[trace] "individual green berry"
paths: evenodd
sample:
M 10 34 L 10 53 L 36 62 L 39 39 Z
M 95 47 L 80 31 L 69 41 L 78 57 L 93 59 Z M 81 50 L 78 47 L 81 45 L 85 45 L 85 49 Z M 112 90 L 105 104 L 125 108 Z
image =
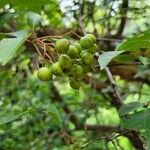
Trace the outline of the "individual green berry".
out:
M 78 53 L 79 53 L 77 48 L 75 46 L 71 45 L 69 47 L 68 54 L 71 58 L 75 58 L 78 57 Z
M 95 43 L 93 46 L 88 49 L 88 53 L 89 52 L 92 54 L 94 54 L 97 50 L 98 47 Z
M 58 60 L 59 64 L 60 64 L 61 68 L 66 70 L 67 69 L 71 69 L 72 65 L 72 60 L 68 55 L 64 54 L 60 55 L 60 56 Z
M 79 89 L 81 85 L 80 81 L 75 80 L 72 79 L 72 81 L 71 79 L 69 83 L 70 85 L 73 89 Z
M 55 75 L 62 75 L 63 72 L 59 63 L 60 62 L 58 62 L 54 63 L 51 67 L 52 73 Z
M 50 69 L 46 67 L 42 67 L 38 70 L 37 74 L 38 78 L 43 81 L 48 81 L 52 76 L 52 74 L 51 69 Z
M 60 39 L 56 41 L 55 45 L 55 49 L 60 53 L 67 53 L 69 48 L 69 44 L 70 44 L 68 40 L 66 39 Z
M 87 52 L 82 55 L 82 60 L 84 64 L 89 65 L 93 63 L 94 59 L 93 55 L 91 53 Z
M 82 48 L 79 42 L 75 42 L 73 45 L 76 47 L 79 53 L 82 51 Z
M 81 58 L 83 55 L 84 54 L 88 51 L 84 50 L 82 50 L 80 54 Z
M 90 38 L 95 44 L 96 41 L 96 37 L 92 34 L 87 34 L 86 37 Z
M 92 39 L 88 37 L 85 36 L 81 38 L 80 41 L 80 45 L 85 49 L 87 49 L 93 45 L 94 43 Z
M 75 78 L 76 76 L 77 78 L 82 76 L 84 71 L 83 67 L 80 65 L 74 64 L 73 69 L 72 67 L 72 72 Z

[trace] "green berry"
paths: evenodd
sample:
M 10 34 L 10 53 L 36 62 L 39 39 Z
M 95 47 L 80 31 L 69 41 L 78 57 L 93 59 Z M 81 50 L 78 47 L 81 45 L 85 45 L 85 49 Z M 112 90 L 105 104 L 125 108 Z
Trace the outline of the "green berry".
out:
M 73 45 L 76 47 L 79 53 L 82 51 L 82 48 L 79 42 L 75 42 Z
M 88 53 L 89 51 L 92 55 L 93 54 L 97 51 L 97 47 L 98 48 L 96 44 L 93 45 L 93 46 L 88 49 Z
M 52 76 L 52 74 L 51 69 L 49 69 L 45 67 L 41 67 L 38 71 L 37 74 L 38 78 L 43 81 L 48 81 Z
M 75 78 L 76 76 L 77 78 L 82 76 L 84 71 L 83 67 L 79 65 L 75 64 L 72 69 L 72 72 Z
M 67 53 L 69 48 L 69 44 L 70 44 L 68 40 L 66 39 L 61 39 L 57 40 L 55 44 L 55 48 L 58 52 L 63 53 Z
M 80 54 L 81 58 L 83 55 L 84 54 L 88 51 L 84 50 L 82 50 Z
M 87 34 L 86 37 L 90 38 L 95 44 L 96 41 L 96 37 L 92 34 Z
M 80 39 L 80 43 L 83 48 L 87 49 L 93 45 L 93 42 L 91 38 L 85 36 Z
M 91 53 L 87 52 L 82 55 L 82 60 L 84 64 L 89 65 L 93 63 L 94 59 L 93 55 Z
M 71 79 L 69 83 L 70 85 L 73 89 L 79 89 L 81 85 L 82 84 L 78 81 L 72 79 L 72 81 Z
M 79 52 L 78 51 L 78 50 L 75 46 L 71 45 L 69 46 L 68 55 L 72 58 L 76 58 L 77 57 Z
M 61 68 L 66 70 L 67 69 L 71 69 L 72 65 L 72 61 L 70 57 L 68 55 L 64 54 L 60 55 L 60 56 L 58 60 L 59 64 L 60 64 Z
M 61 75 L 63 72 L 59 63 L 60 62 L 57 62 L 55 63 L 51 66 L 52 72 L 54 75 Z

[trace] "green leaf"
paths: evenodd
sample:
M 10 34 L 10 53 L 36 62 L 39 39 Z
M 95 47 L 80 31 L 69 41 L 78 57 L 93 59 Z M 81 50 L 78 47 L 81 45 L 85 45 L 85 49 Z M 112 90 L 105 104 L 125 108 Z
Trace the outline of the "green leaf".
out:
M 3 66 L 4 65 L 14 56 L 16 52 L 23 44 L 30 35 L 31 34 L 27 32 L 29 31 L 23 30 L 22 31 L 14 32 L 16 33 L 12 33 L 10 34 L 17 37 L 15 38 L 10 38 L 4 39 L 0 41 L 0 62 Z
M 41 21 L 41 16 L 39 14 L 32 12 L 28 12 L 27 15 L 27 21 L 28 25 L 32 28 L 34 28 L 38 27 Z
M 142 134 L 144 135 L 146 139 L 146 143 L 147 147 L 146 149 L 150 149 L 150 129 L 146 129 L 144 133 Z
M 13 121 L 17 119 L 23 115 L 29 112 L 27 111 L 19 113 L 9 112 L 5 110 L 1 110 L 3 111 L 0 111 L 0 125 L 2 125 Z
M 126 117 L 122 117 L 121 120 L 121 124 L 124 128 L 133 129 L 138 129 L 136 130 L 145 129 L 150 129 L 150 109 L 145 109 L 147 110 L 143 110 L 139 112 L 135 112 L 134 114 L 129 115 Z
M 142 108 L 143 106 L 141 103 L 137 102 L 132 102 L 127 104 L 126 104 L 122 106 L 119 110 L 119 115 L 122 116 L 127 114 L 138 109 L 138 108 Z
M 125 51 L 108 51 L 110 52 L 105 52 L 99 56 L 98 60 L 101 70 L 103 70 L 111 60 L 120 54 L 124 52 Z
M 135 51 L 143 49 L 150 49 L 150 31 L 143 33 L 135 36 L 125 41 L 119 45 L 118 46 L 116 49 L 117 50 L 131 51 Z
M 113 60 L 120 62 L 132 62 L 134 59 L 134 57 L 126 54 L 123 54 L 118 56 Z
M 50 104 L 52 105 L 47 105 L 45 113 L 49 115 L 51 118 L 52 124 L 59 125 L 63 124 L 62 123 L 58 109 L 55 107 L 55 105 Z
M 144 65 L 149 65 L 150 63 L 150 58 L 145 57 L 141 56 L 139 56 L 139 58 L 140 62 Z
M 133 129 L 139 130 L 144 129 L 143 135 L 145 136 L 145 140 L 147 148 L 148 149 L 150 149 L 150 125 L 149 121 L 150 123 L 150 109 L 145 109 L 147 110 L 143 110 L 139 112 L 137 112 L 133 114 L 128 116 L 128 118 L 122 118 L 121 120 L 121 124 L 124 128 Z
M 4 7 L 6 4 L 12 4 L 10 5 L 14 8 L 17 8 L 21 10 L 23 9 L 24 10 L 29 10 L 33 11 L 38 12 L 41 10 L 44 5 L 49 4 L 54 0 L 0 0 L 0 8 Z
M 4 39 L 5 38 L 16 38 L 16 36 L 14 36 L 9 33 L 0 33 L 0 40 Z

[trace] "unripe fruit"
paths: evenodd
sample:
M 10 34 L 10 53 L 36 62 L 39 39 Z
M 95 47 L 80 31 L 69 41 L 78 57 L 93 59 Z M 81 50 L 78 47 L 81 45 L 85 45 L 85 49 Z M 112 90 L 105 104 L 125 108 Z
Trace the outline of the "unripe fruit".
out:
M 86 50 L 82 50 L 80 54 L 81 58 L 87 51 Z
M 59 63 L 60 62 L 58 62 L 54 63 L 51 67 L 52 73 L 55 75 L 61 75 L 63 72 Z
M 86 37 L 90 38 L 95 44 L 96 41 L 96 37 L 92 34 L 87 34 Z
M 68 40 L 66 39 L 61 39 L 57 40 L 55 44 L 55 48 L 58 52 L 63 53 L 67 53 L 69 48 L 69 44 L 70 44 Z
M 77 57 L 79 52 L 78 51 L 76 47 L 72 45 L 69 46 L 68 55 L 72 58 L 76 58 Z
M 93 45 L 93 46 L 88 49 L 88 53 L 89 51 L 92 55 L 93 54 L 96 52 L 97 48 L 98 48 L 96 44 Z
M 39 14 L 32 12 L 28 12 L 27 17 L 27 22 L 28 24 L 31 28 L 35 28 L 39 26 L 41 21 L 41 16 Z
M 52 76 L 52 74 L 51 69 L 49 69 L 45 67 L 41 67 L 38 71 L 37 74 L 38 78 L 43 81 L 48 81 Z
M 83 48 L 87 49 L 93 45 L 94 43 L 92 39 L 85 36 L 80 39 L 80 43 Z
M 77 78 L 82 76 L 84 71 L 83 67 L 79 65 L 75 64 L 72 69 L 72 70 L 74 77 L 78 77 Z
M 82 60 L 84 64 L 89 65 L 93 63 L 94 59 L 93 55 L 91 53 L 87 52 L 82 55 Z
M 81 43 L 75 42 L 73 45 L 76 47 L 79 53 L 82 51 L 82 48 L 80 44 Z
M 70 69 L 72 66 L 72 62 L 71 58 L 67 55 L 66 54 L 62 54 L 62 56 L 61 54 L 58 60 L 59 63 L 62 69 Z
M 72 81 L 71 79 L 69 83 L 70 85 L 73 89 L 79 89 L 81 85 L 82 84 L 78 81 L 72 79 Z

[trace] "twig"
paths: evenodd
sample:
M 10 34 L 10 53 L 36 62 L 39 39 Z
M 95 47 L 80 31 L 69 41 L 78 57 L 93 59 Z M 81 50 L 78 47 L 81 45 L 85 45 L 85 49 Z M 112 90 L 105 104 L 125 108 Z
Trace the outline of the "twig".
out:
M 85 125 L 84 129 L 85 127 L 85 130 L 97 131 L 96 132 L 98 131 L 103 132 L 111 132 L 109 133 L 113 132 L 117 132 L 121 130 L 119 126 L 115 126 L 105 125 Z
M 45 53 L 45 57 L 46 55 L 50 61 L 50 63 L 53 63 L 54 62 L 51 58 L 47 53 Z
M 114 103 L 116 103 L 116 106 L 118 110 L 123 104 L 123 102 L 120 94 L 118 90 L 114 80 L 111 72 L 107 66 L 105 69 L 105 70 L 107 74 L 108 78 L 113 89 L 115 98 L 116 98 Z
M 112 139 L 111 141 L 115 149 L 115 150 L 119 150 L 118 149 L 114 141 Z
M 88 146 L 90 144 L 102 139 L 104 140 L 104 139 L 108 140 L 110 138 L 106 137 L 99 137 L 86 143 L 81 146 L 80 148 L 84 148 Z
M 80 9 L 79 13 L 80 11 L 79 18 L 79 26 L 84 35 L 86 34 L 85 29 L 85 27 L 83 22 L 84 18 L 83 20 L 84 16 L 84 11 L 85 1 L 83 0 L 79 2 L 79 7 Z
M 113 145 L 115 145 L 115 146 L 113 147 L 117 148 L 115 147 L 117 146 L 113 143 L 115 142 L 113 140 L 117 138 L 123 134 L 119 134 L 111 137 L 107 137 L 105 136 L 99 137 L 95 139 L 89 141 L 82 145 L 80 148 L 84 148 L 88 146 L 90 144 L 95 142 L 99 140 L 105 140 L 110 141 L 114 144 Z M 116 150 L 117 150 L 118 149 L 116 149 Z
M 41 58 L 42 60 L 43 58 L 43 57 L 36 44 L 34 42 L 33 44 L 34 46 Z
M 64 36 L 68 34 L 72 34 L 71 33 L 78 37 L 79 38 L 80 38 L 82 37 L 73 31 L 69 31 L 69 32 L 63 34 L 62 36 Z
M 119 140 L 120 139 L 115 139 L 116 143 L 116 144 L 119 148 L 119 150 L 124 150 L 124 148 L 120 145 Z
M 37 38 L 39 40 L 47 38 L 62 38 L 62 36 L 60 35 L 50 35 L 52 36 L 49 35 L 47 36 L 45 36 Z
M 118 30 L 115 36 L 118 37 L 120 37 L 122 34 L 124 30 L 127 19 L 127 13 L 128 9 L 129 5 L 128 7 L 129 0 L 122 0 L 122 4 L 120 8 L 120 14 L 122 15 L 119 27 L 118 26 Z

